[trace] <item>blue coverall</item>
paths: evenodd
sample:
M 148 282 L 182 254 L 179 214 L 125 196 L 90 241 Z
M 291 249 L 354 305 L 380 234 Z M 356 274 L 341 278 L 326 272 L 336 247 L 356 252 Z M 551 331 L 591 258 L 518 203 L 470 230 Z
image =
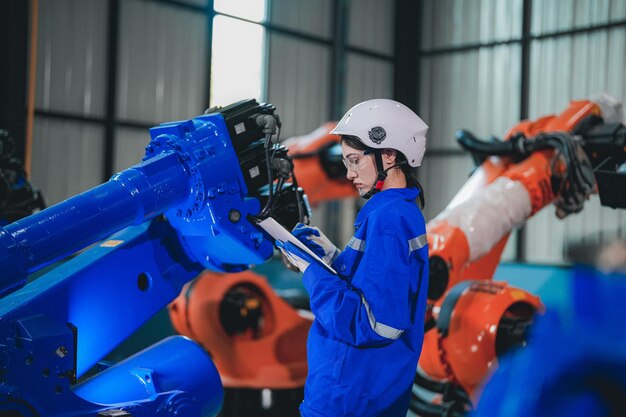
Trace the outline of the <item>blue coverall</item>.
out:
M 372 196 L 358 214 L 355 224 L 355 235 L 332 265 L 339 275 L 334 275 L 313 261 L 303 274 L 303 283 L 310 296 L 311 311 L 315 316 L 307 342 L 308 370 L 304 400 L 300 407 L 303 417 L 353 416 L 357 417 L 378 416 L 406 417 L 410 395 L 423 340 L 424 319 L 428 284 L 428 249 L 424 218 L 416 203 L 419 190 L 412 188 L 401 188 L 382 191 Z

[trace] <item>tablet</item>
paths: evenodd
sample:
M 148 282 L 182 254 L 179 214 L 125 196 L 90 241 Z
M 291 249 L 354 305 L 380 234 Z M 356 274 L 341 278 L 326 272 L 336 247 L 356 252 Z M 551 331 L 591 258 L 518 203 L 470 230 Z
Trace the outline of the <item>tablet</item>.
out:
M 309 255 L 325 268 L 337 276 L 337 272 L 332 267 L 306 246 L 288 230 L 271 217 L 265 219 L 260 221 L 257 220 L 257 225 L 267 232 L 271 236 L 276 240 L 284 242 L 288 241 L 290 242 Z

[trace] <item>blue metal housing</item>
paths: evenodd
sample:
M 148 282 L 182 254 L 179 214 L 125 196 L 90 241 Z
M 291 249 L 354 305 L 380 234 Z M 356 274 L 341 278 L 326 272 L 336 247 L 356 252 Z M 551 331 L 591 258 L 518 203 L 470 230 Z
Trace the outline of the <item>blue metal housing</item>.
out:
M 273 246 L 248 220 L 248 216 L 259 213 L 260 205 L 258 199 L 246 197 L 247 190 L 232 143 L 222 116 L 217 113 L 185 121 L 164 124 L 150 130 L 152 139 L 147 148 L 143 163 L 116 174 L 108 182 L 33 215 L 0 229 L 0 267 L 0 294 L 9 292 L 24 285 L 28 274 L 77 251 L 127 226 L 140 224 L 164 212 L 179 233 L 183 246 L 205 267 L 220 271 L 240 271 L 252 264 L 262 263 L 273 254 Z
M 182 236 L 183 243 L 188 251 L 200 262 L 208 268 L 221 271 L 240 271 L 246 269 L 252 264 L 261 264 L 273 254 L 273 243 L 263 239 L 263 235 L 248 221 L 248 216 L 258 214 L 260 210 L 259 200 L 247 197 L 248 191 L 241 172 L 238 161 L 223 118 L 218 113 L 199 117 L 188 121 L 165 124 L 150 130 L 152 140 L 146 151 L 146 159 L 165 151 L 171 151 L 176 153 L 189 175 L 189 190 L 186 200 L 181 204 L 166 211 L 166 216 Z
M 26 417 L 68 417 L 105 416 L 116 410 L 134 417 L 214 415 L 219 410 L 223 393 L 219 377 L 208 355 L 193 341 L 182 338 L 166 340 L 78 385 L 76 381 L 89 371 L 106 355 L 178 295 L 183 285 L 206 268 L 221 271 L 238 271 L 266 261 L 273 254 L 273 245 L 250 223 L 249 218 L 260 211 L 260 201 L 249 196 L 237 157 L 222 114 L 216 113 L 184 121 L 164 124 L 150 130 L 151 138 L 143 162 L 113 176 L 108 182 L 33 215 L 0 228 L 0 309 L 0 412 L 15 411 Z M 29 274 L 89 246 L 93 245 L 25 286 Z

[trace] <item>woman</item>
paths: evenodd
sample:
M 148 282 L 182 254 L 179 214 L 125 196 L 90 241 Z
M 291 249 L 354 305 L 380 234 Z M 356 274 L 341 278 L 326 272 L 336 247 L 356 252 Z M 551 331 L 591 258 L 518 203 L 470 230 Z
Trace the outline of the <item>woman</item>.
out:
M 305 397 L 300 409 L 303 416 L 391 416 L 406 417 L 412 384 L 421 350 L 428 279 L 428 252 L 424 219 L 416 200 L 423 204 L 421 188 L 410 170 L 420 165 L 424 154 L 427 126 L 415 113 L 401 103 L 385 99 L 373 99 L 358 104 L 348 111 L 332 132 L 341 136 L 343 159 L 347 169 L 347 177 L 355 186 L 362 197 L 369 199 L 357 215 L 354 236 L 342 253 L 317 229 L 299 224 L 293 232 L 302 242 L 332 265 L 338 275 L 333 274 L 288 242 L 279 245 L 287 258 L 304 272 L 303 283 L 310 296 L 311 311 L 316 316 L 309 334 L 307 349 L 309 371 L 305 387 Z

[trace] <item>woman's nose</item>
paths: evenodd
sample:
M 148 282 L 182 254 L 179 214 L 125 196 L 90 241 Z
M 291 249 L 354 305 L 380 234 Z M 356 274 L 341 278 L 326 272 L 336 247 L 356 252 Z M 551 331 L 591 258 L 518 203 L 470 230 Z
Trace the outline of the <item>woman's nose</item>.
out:
M 346 178 L 349 180 L 351 180 L 356 177 L 356 172 L 353 170 L 349 168 L 347 169 Z

